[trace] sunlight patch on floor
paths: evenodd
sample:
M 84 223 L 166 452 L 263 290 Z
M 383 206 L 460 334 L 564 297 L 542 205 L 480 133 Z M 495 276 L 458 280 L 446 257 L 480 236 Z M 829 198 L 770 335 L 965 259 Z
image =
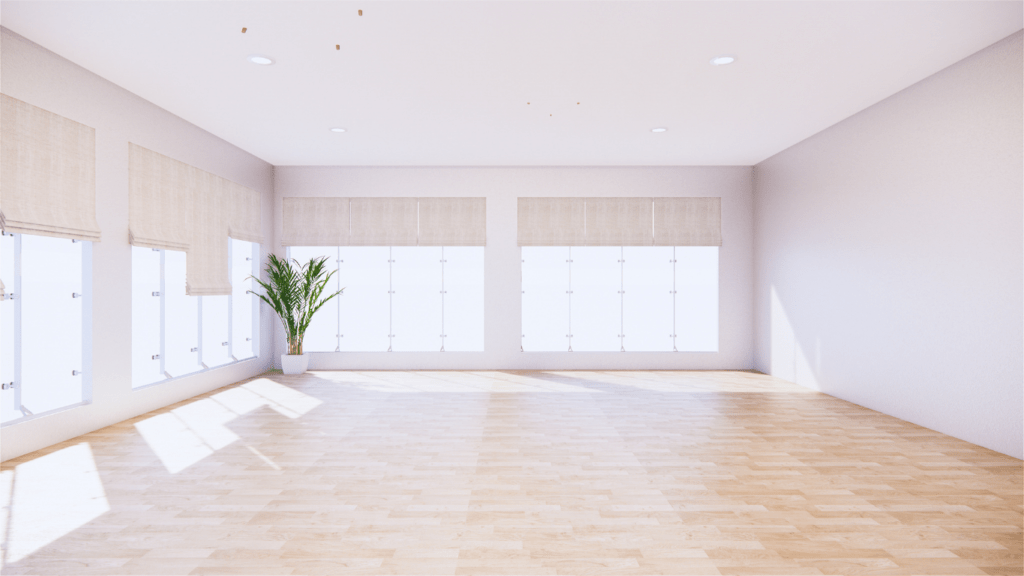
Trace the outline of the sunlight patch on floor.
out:
M 6 546 L 4 564 L 18 562 L 34 552 L 68 534 L 110 510 L 89 443 L 80 443 L 18 465 L 13 471 L 4 471 L 0 487 L 5 495 L 4 526 L 10 529 L 3 535 Z
M 240 439 L 228 426 L 231 421 L 262 407 L 267 407 L 290 419 L 298 418 L 321 404 L 320 400 L 288 387 L 264 378 L 260 378 L 135 423 L 135 427 L 169 472 L 174 474 L 179 472 Z M 264 455 L 261 460 L 268 461 Z

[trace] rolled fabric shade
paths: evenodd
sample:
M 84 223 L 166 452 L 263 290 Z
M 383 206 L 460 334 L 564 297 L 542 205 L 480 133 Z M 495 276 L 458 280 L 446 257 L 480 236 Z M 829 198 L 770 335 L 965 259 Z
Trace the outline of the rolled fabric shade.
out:
M 282 246 L 348 246 L 350 221 L 350 199 L 334 197 L 293 197 L 282 199 L 282 217 L 283 225 Z
M 653 242 L 652 213 L 652 198 L 643 198 L 628 197 L 624 198 L 586 198 L 586 228 L 585 241 L 587 246 L 651 246 Z
M 424 246 L 486 246 L 486 198 L 418 198 L 419 222 L 418 244 Z
M 517 234 L 519 246 L 585 246 L 585 198 L 561 198 L 519 197 L 518 202 Z
M 186 253 L 186 294 L 196 296 L 231 295 L 229 275 L 228 248 L 228 224 L 227 211 L 229 198 L 223 192 L 223 186 L 218 177 L 204 171 L 193 168 L 195 175 L 196 186 L 193 205 L 192 241 Z
M 416 246 L 418 233 L 417 198 L 352 198 L 350 205 L 351 222 L 349 244 L 353 246 Z
M 721 197 L 685 197 L 683 198 L 653 198 L 653 222 L 654 246 L 722 246 L 721 225 Z
M 132 245 L 166 250 L 187 251 L 192 241 L 193 196 L 197 185 L 196 180 L 198 170 L 184 163 L 129 142 L 129 240 Z
M 9 233 L 22 233 L 99 242 L 101 234 L 96 218 L 95 149 L 95 129 L 6 95 L 0 94 L 0 217 L 0 228 Z
M 222 193 L 226 195 L 228 200 L 228 235 L 234 239 L 258 244 L 262 243 L 260 194 L 255 191 L 225 179 L 220 179 Z

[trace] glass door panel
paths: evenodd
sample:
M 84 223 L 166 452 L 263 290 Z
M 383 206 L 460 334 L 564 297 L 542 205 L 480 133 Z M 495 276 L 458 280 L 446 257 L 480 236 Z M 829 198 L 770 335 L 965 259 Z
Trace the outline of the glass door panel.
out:
M 522 247 L 522 347 L 524 351 L 568 351 L 570 330 L 569 313 L 569 271 L 570 248 L 566 247 Z
M 199 362 L 199 296 L 186 296 L 186 254 L 180 251 L 165 251 L 165 277 L 164 288 L 166 292 L 165 301 L 165 321 L 166 329 L 165 352 L 166 356 L 165 369 L 171 377 L 177 377 L 201 370 Z
M 442 280 L 441 247 L 424 246 L 391 247 L 391 284 L 392 296 L 391 305 L 392 351 L 439 351 L 441 347 L 442 315 Z
M 623 248 L 623 302 L 622 307 L 623 329 L 623 346 L 626 351 L 673 351 L 673 309 L 673 247 L 631 246 Z
M 228 314 L 230 303 L 230 296 L 223 295 L 221 296 L 201 296 L 201 311 L 200 315 L 202 326 L 202 363 L 211 368 L 231 362 L 228 337 L 230 324 Z
M 22 376 L 21 403 L 30 413 L 36 414 L 80 403 L 83 399 L 82 332 L 82 243 L 66 239 L 27 235 L 22 235 L 21 256 L 21 293 L 17 295 L 21 302 L 21 330 Z
M 572 350 L 577 351 L 620 351 L 622 345 L 620 337 L 622 325 L 620 290 L 622 286 L 621 257 L 622 251 L 621 247 L 572 247 L 571 252 L 571 320 Z
M 161 300 L 160 296 L 162 267 L 161 258 L 161 251 L 150 248 L 131 246 L 132 256 L 132 339 L 131 345 L 132 363 L 132 388 L 153 383 L 164 379 L 159 356 L 161 352 L 160 344 L 161 334 Z
M 443 318 L 445 339 L 444 346 L 446 351 L 484 351 L 484 247 L 444 247 L 443 252 L 444 266 L 443 270 L 444 298 Z
M 340 346 L 341 351 L 387 351 L 389 347 L 390 297 L 389 247 L 340 247 L 340 286 L 345 289 L 339 298 L 341 335 Z
M 676 247 L 676 346 L 679 351 L 718 351 L 718 247 L 694 247 Z
M 232 321 L 231 354 L 237 361 L 253 357 L 253 319 L 254 313 L 253 304 L 255 296 L 247 292 L 253 288 L 254 283 L 250 277 L 254 272 L 254 243 L 231 239 L 231 276 L 232 294 L 231 298 L 232 314 Z

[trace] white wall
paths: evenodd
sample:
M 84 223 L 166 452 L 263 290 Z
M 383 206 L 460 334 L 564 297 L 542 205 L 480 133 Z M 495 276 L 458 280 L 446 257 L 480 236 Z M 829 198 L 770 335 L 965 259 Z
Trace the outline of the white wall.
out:
M 483 196 L 487 198 L 487 245 L 485 255 L 485 352 L 447 352 L 313 353 L 310 367 L 329 369 L 715 369 L 724 368 L 745 369 L 752 368 L 752 184 L 750 167 L 540 168 L 416 168 L 278 167 L 275 171 L 275 230 L 280 238 L 281 226 L 280 209 L 282 197 L 304 196 Z M 520 351 L 521 325 L 520 251 L 516 241 L 516 213 L 518 196 L 722 196 L 723 244 L 720 250 L 720 345 L 718 353 L 525 353 Z M 286 350 L 280 324 L 276 321 L 276 355 Z M 275 251 L 282 256 L 285 250 L 275 244 Z
M 273 231 L 271 214 L 274 167 L 6 29 L 0 27 L 0 90 L 9 95 L 96 129 L 97 218 L 103 237 L 93 248 L 93 362 L 92 403 L 2 428 L 0 459 L 6 460 L 214 389 L 265 371 L 272 339 L 269 315 L 263 313 L 260 358 L 135 391 L 131 387 L 131 250 L 128 240 L 128 145 L 130 141 L 259 191 L 263 196 L 263 225 L 266 247 L 271 245 Z
M 755 166 L 755 220 L 756 368 L 902 419 L 1020 458 L 1024 457 L 1022 339 L 1024 275 L 1022 112 L 1022 32 L 1018 33 L 970 57 Z

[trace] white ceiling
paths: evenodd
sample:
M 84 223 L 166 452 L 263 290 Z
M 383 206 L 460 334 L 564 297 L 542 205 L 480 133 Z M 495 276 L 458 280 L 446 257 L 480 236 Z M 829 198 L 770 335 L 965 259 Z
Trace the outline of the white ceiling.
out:
M 821 2 L 383 2 L 92 2 L 2 1 L 0 8 L 2 25 L 269 162 L 280 165 L 752 165 L 1023 28 L 1021 1 Z M 720 53 L 736 55 L 736 64 L 714 68 L 708 61 Z M 257 52 L 275 58 L 275 65 L 260 67 L 245 60 Z M 328 132 L 333 125 L 348 129 L 343 135 Z

